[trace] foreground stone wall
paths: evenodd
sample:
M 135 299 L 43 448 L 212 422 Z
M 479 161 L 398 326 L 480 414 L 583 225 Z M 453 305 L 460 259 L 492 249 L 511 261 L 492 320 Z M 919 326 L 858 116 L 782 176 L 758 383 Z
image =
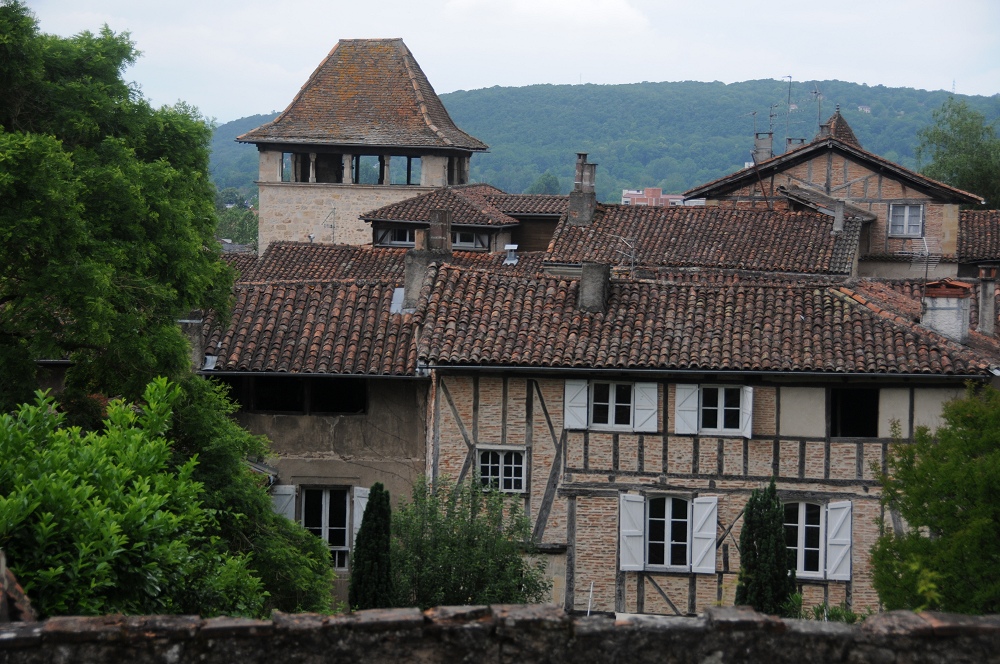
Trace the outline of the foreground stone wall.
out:
M 0 664 L 127 661 L 131 664 L 197 662 L 250 664 L 344 662 L 440 662 L 577 664 L 587 662 L 640 664 L 766 662 L 773 664 L 809 662 L 945 663 L 1000 662 L 1000 616 L 974 617 L 929 613 L 892 612 L 871 617 L 860 626 L 808 621 L 784 621 L 742 608 L 716 607 L 697 618 L 630 616 L 616 620 L 606 616 L 572 617 L 551 605 L 503 605 L 488 607 L 444 607 L 421 612 L 417 609 L 376 610 L 331 617 L 312 614 L 277 614 L 270 621 L 224 618 L 204 620 L 192 616 L 60 617 L 43 622 L 0 625 Z

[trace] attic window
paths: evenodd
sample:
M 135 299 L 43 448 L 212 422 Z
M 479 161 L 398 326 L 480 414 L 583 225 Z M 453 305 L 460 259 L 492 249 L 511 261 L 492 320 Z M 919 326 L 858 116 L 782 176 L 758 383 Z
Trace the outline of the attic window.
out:
M 375 232 L 375 246 L 400 247 L 413 247 L 415 244 L 415 233 L 414 229 L 408 228 L 391 228 L 387 229 L 377 229 Z
M 915 205 L 892 204 L 890 208 L 889 235 L 894 236 L 919 237 L 923 235 L 923 205 Z
M 452 231 L 452 240 L 453 248 L 457 249 L 476 250 L 484 250 L 488 248 L 489 244 L 489 239 L 488 234 L 465 231 Z
M 311 378 L 277 375 L 253 376 L 218 375 L 214 379 L 231 386 L 230 397 L 239 403 L 242 412 L 278 413 L 296 415 L 326 415 L 364 413 L 367 407 L 367 381 L 361 378 L 352 378 L 335 376 Z
M 835 437 L 878 437 L 879 390 L 868 388 L 834 388 L 830 390 L 831 402 L 830 425 L 830 436 Z

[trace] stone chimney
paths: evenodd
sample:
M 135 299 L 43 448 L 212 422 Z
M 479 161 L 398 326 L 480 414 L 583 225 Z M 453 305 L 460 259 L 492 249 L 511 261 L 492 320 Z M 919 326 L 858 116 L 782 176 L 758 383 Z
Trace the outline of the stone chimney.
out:
M 607 301 L 610 290 L 610 265 L 595 263 L 583 263 L 578 293 L 578 306 L 581 310 L 592 313 L 605 312 L 607 305 Z
M 845 202 L 841 200 L 837 200 L 835 204 L 835 211 L 833 229 L 833 234 L 839 234 L 843 232 L 844 228 L 845 206 Z
M 177 321 L 180 327 L 182 332 L 188 340 L 191 346 L 191 355 L 190 357 L 192 366 L 195 371 L 201 370 L 205 361 L 205 351 L 202 332 L 203 320 L 203 310 L 191 310 L 186 318 Z
M 926 327 L 955 341 L 965 343 L 968 339 L 970 315 L 970 304 L 973 285 L 950 278 L 941 280 L 927 283 L 925 287 L 921 324 Z
M 772 157 L 773 155 L 773 134 L 770 132 L 758 132 L 755 134 L 754 147 L 752 155 L 755 164 L 758 164 Z
M 596 209 L 596 195 L 595 190 L 596 168 L 597 164 L 591 164 L 586 161 L 587 153 L 578 153 L 577 157 L 574 188 L 569 197 L 567 212 L 568 221 L 571 225 L 586 226 L 592 222 Z
M 991 266 L 980 266 L 979 319 L 978 329 L 980 333 L 990 336 L 995 335 L 996 319 L 997 314 L 995 301 L 996 299 L 995 292 L 998 268 L 995 264 Z
M 407 253 L 404 259 L 404 278 L 403 309 L 411 309 L 415 307 L 428 266 L 434 262 L 446 262 L 452 255 L 452 239 L 451 234 L 452 212 L 447 209 L 435 209 L 430 212 L 430 224 L 427 230 L 420 229 L 415 234 L 415 247 Z

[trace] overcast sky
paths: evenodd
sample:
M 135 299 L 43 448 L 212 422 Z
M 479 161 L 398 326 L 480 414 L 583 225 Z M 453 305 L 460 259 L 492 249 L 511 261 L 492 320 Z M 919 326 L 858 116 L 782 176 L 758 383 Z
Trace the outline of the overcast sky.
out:
M 981 95 L 1000 94 L 1000 0 L 773 0 L 767 3 L 732 0 L 358 0 L 27 0 L 43 32 L 66 36 L 108 25 L 114 32 L 129 32 L 143 56 L 126 74 L 155 105 L 186 101 L 220 122 L 284 109 L 315 67 L 340 38 L 402 37 L 438 93 L 495 86 L 697 80 L 730 82 L 791 76 L 797 81 L 829 79 L 907 87 Z

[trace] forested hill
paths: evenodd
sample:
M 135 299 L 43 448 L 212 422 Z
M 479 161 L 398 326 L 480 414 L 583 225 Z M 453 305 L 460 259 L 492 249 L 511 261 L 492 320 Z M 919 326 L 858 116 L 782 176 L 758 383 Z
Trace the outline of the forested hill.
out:
M 838 106 L 865 149 L 912 168 L 918 131 L 933 122 L 932 113 L 950 96 L 948 92 L 872 86 L 837 81 L 793 82 L 790 94 L 787 80 L 759 80 L 736 83 L 668 82 L 619 85 L 541 85 L 513 88 L 498 87 L 441 94 L 441 99 L 459 127 L 490 145 L 489 153 L 472 156 L 472 180 L 487 182 L 514 194 L 526 190 L 547 170 L 557 176 L 562 193 L 571 187 L 576 152 L 589 152 L 589 160 L 598 164 L 597 185 L 600 201 L 618 201 L 623 188 L 659 187 L 674 194 L 739 169 L 749 160 L 754 130 L 767 131 L 772 123 L 776 150 L 780 153 L 786 136 L 811 140 L 817 133 L 818 117 L 825 121 Z M 227 123 L 217 129 L 212 171 L 219 187 L 246 185 L 256 177 L 256 153 L 252 146 L 234 150 L 233 137 L 274 117 L 268 114 Z M 1000 118 L 1000 94 L 989 97 L 956 95 L 991 121 Z M 236 153 L 247 155 L 245 166 L 234 166 Z M 247 172 L 242 183 L 235 178 L 237 172 Z M 787 112 L 790 95 L 793 111 Z

